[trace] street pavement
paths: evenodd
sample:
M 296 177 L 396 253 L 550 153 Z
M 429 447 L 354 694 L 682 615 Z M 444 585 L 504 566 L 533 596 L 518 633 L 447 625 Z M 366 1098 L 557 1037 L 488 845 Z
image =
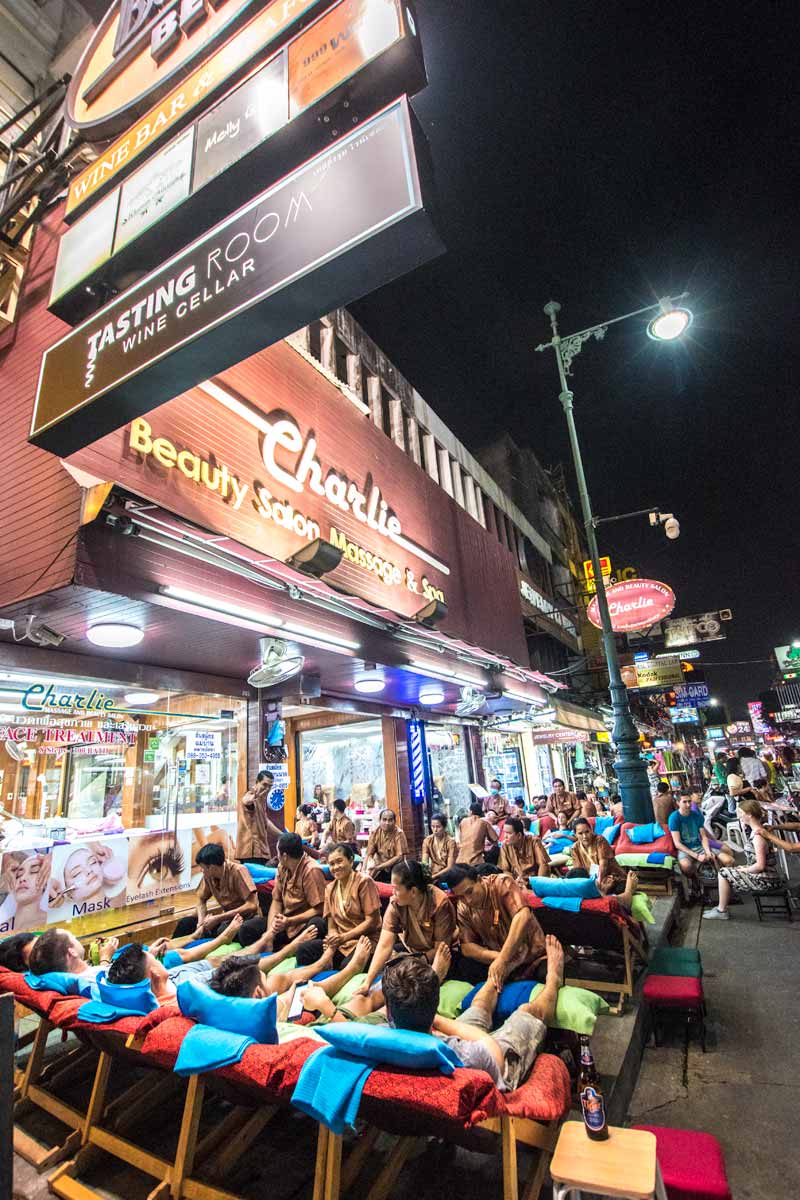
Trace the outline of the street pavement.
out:
M 671 1046 L 646 1048 L 629 1112 L 630 1122 L 706 1131 L 716 1136 L 722 1144 L 734 1200 L 793 1200 L 800 1195 L 800 1157 L 795 1149 L 796 1115 L 800 1109 L 800 913 L 790 925 L 785 918 L 767 918 L 759 924 L 753 902 L 749 900 L 731 909 L 731 921 L 702 921 L 698 907 L 683 911 L 679 932 L 673 943 L 699 947 L 702 956 L 709 1031 L 708 1053 L 694 1040 L 686 1051 L 680 1034 Z

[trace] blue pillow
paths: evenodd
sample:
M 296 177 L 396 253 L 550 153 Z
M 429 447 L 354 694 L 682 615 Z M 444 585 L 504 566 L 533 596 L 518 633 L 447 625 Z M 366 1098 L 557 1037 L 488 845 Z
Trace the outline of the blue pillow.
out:
M 26 984 L 34 990 L 41 991 L 51 990 L 63 995 L 75 995 L 90 996 L 94 978 L 94 974 L 74 974 L 69 972 L 55 971 L 39 975 L 27 971 L 24 977 Z
M 448 1045 L 431 1034 L 395 1029 L 388 1026 L 375 1026 L 355 1022 L 345 1023 L 335 1023 L 316 1027 L 316 1032 L 338 1050 L 352 1057 L 376 1064 L 383 1063 L 411 1069 L 436 1068 L 446 1075 L 451 1075 L 455 1068 L 463 1065 L 460 1059 Z
M 255 863 L 245 862 L 245 865 L 255 884 L 263 883 L 274 879 L 277 874 L 277 868 Z
M 531 877 L 530 882 L 531 890 L 539 897 L 553 896 L 584 899 L 597 899 L 600 895 L 594 879 L 590 878 L 556 879 L 541 877 Z
M 111 1007 L 138 1013 L 146 1014 L 158 1007 L 158 1003 L 152 991 L 149 978 L 136 983 L 124 985 L 108 983 L 104 974 L 97 978 L 97 987 L 100 1002 Z
M 493 1019 L 493 1027 L 497 1027 L 510 1017 L 521 1005 L 529 1001 L 533 990 L 536 985 L 536 980 L 524 980 L 504 985 L 499 995 Z M 484 984 L 480 983 L 469 992 L 462 1002 L 462 1014 L 470 1007 L 479 991 L 483 988 Z
M 614 825 L 614 820 L 613 816 L 608 815 L 596 817 L 594 832 L 599 835 Z
M 627 837 L 632 844 L 639 845 L 652 843 L 663 835 L 664 831 L 658 823 L 653 822 L 643 824 L 634 826 L 627 831 Z
M 612 846 L 619 834 L 622 827 L 621 823 L 613 825 L 602 833 L 602 835 Z
M 194 980 L 188 979 L 177 986 L 177 998 L 181 1013 L 197 1022 L 221 1030 L 250 1037 L 263 1044 L 278 1044 L 276 1017 L 277 998 L 275 994 L 263 999 L 254 999 L 225 996 Z
M 164 954 L 161 961 L 163 966 L 168 970 L 183 964 L 183 959 L 179 951 L 175 950 L 167 950 Z

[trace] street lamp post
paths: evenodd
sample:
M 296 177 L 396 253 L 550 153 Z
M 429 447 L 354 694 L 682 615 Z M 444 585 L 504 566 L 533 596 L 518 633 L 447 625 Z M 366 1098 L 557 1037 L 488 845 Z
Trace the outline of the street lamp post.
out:
M 552 340 L 536 347 L 537 351 L 555 350 L 561 389 L 559 397 L 566 417 L 590 559 L 593 567 L 604 651 L 607 665 L 614 720 L 612 736 L 618 754 L 614 764 L 626 821 L 638 823 L 652 822 L 654 815 L 647 770 L 639 751 L 639 735 L 631 714 L 626 686 L 623 682 L 599 556 L 595 526 L 573 411 L 573 393 L 567 384 L 573 360 L 589 337 L 602 340 L 611 324 L 659 309 L 659 314 L 649 323 L 648 334 L 656 340 L 671 340 L 683 333 L 691 322 L 691 314 L 685 309 L 676 308 L 666 298 L 658 303 L 562 338 L 558 332 L 557 316 L 562 306 L 553 300 L 543 307 L 551 322 Z

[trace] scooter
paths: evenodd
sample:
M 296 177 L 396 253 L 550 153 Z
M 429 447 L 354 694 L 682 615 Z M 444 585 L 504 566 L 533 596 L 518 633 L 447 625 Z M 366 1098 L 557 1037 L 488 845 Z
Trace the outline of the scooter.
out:
M 727 826 L 737 820 L 735 803 L 727 793 L 722 792 L 716 787 L 710 787 L 701 800 L 700 808 L 704 821 L 704 825 L 710 837 L 723 843 L 726 839 Z

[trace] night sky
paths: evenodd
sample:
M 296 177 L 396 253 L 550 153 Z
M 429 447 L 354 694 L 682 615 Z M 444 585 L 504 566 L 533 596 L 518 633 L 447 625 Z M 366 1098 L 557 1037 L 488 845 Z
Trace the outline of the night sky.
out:
M 729 637 L 704 649 L 704 663 L 771 659 L 772 648 L 800 635 L 797 592 L 798 340 L 796 335 L 798 234 L 795 178 L 800 178 L 793 124 L 796 26 L 791 6 L 729 5 L 419 0 L 417 9 L 431 86 L 413 102 L 432 147 L 447 255 L 352 307 L 356 317 L 454 431 L 475 450 L 504 428 L 548 465 L 569 459 L 554 356 L 533 351 L 549 334 L 542 306 L 550 297 L 562 302 L 562 335 L 651 303 L 661 295 L 690 290 L 695 320 L 685 345 L 656 345 L 636 320 L 611 330 L 603 343 L 588 342 L 574 364 L 572 384 L 594 510 L 600 516 L 656 505 L 679 516 L 683 533 L 672 543 L 641 518 L 601 529 L 601 553 L 674 586 L 677 616 L 730 606 Z M 767 661 L 718 667 L 707 674 L 714 693 L 740 717 L 745 703 L 773 680 Z

